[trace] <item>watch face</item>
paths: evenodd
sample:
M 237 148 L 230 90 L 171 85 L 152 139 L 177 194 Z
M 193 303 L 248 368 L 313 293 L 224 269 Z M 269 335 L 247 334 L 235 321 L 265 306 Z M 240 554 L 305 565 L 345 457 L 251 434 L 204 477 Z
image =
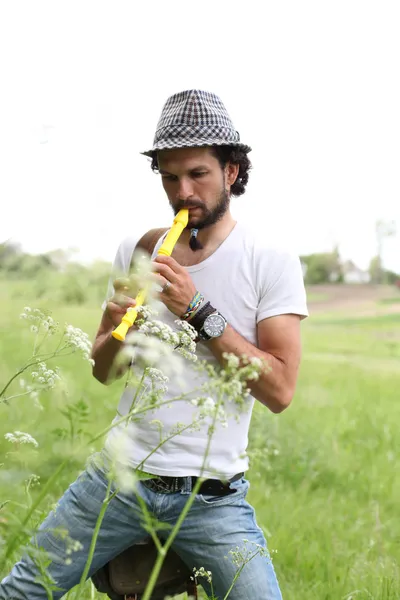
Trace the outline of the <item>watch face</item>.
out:
M 217 314 L 211 314 L 205 321 L 203 327 L 204 331 L 208 336 L 213 337 L 219 337 L 224 331 L 226 325 L 226 321 L 221 315 Z

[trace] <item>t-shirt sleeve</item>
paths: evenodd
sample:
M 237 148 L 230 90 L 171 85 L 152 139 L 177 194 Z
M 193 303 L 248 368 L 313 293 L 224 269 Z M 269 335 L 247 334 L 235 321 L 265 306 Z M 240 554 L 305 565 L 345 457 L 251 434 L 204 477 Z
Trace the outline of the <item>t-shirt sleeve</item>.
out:
M 130 264 L 133 252 L 139 238 L 127 237 L 119 245 L 113 262 L 109 279 L 105 298 L 102 304 L 102 310 L 104 311 L 109 300 L 114 294 L 113 281 L 117 278 L 126 275 L 129 271 Z
M 266 318 L 283 314 L 298 314 L 303 319 L 309 316 L 307 305 L 306 294 L 302 267 L 299 257 L 288 252 L 282 251 L 277 251 L 272 254 L 268 253 L 264 253 L 260 263 L 258 278 L 260 293 L 259 298 L 260 298 L 256 316 L 257 323 Z

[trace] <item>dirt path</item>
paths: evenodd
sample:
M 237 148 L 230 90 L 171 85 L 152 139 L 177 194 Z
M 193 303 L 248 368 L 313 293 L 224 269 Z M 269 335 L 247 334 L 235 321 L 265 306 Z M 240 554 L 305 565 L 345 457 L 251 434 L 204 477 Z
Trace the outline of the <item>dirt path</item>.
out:
M 331 285 L 325 285 L 307 286 L 308 302 L 310 313 L 314 314 L 322 312 L 345 312 L 362 316 L 400 313 L 400 291 L 393 286 L 365 285 L 367 284 L 341 285 L 333 284 Z M 381 302 L 386 299 L 387 300 L 393 299 L 393 302 Z

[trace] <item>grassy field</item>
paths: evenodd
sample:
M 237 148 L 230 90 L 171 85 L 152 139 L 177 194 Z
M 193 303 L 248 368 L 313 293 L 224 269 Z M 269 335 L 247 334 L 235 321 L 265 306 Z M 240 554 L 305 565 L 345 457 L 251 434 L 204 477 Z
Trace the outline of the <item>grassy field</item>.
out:
M 400 442 L 400 311 L 399 294 L 395 289 L 364 286 L 327 286 L 309 290 L 311 316 L 303 324 L 303 358 L 297 391 L 291 407 L 281 415 L 273 415 L 261 406 L 256 406 L 250 434 L 251 469 L 248 474 L 251 484 L 249 499 L 255 506 L 259 524 L 266 534 L 285 600 L 392 600 L 400 598 L 400 522 L 398 509 L 400 494 L 399 452 Z M 74 355 L 59 363 L 67 385 L 41 400 L 45 410 L 40 410 L 27 398 L 16 399 L 8 405 L 0 404 L 0 495 L 0 505 L 9 500 L 0 510 L 0 543 L 6 544 L 12 535 L 15 519 L 25 515 L 30 501 L 24 490 L 24 482 L 32 472 L 40 476 L 42 485 L 31 490 L 33 500 L 62 461 L 69 457 L 69 466 L 57 479 L 32 517 L 37 523 L 82 468 L 87 455 L 100 446 L 100 442 L 77 451 L 77 440 L 105 428 L 112 419 L 122 386 L 121 381 L 105 388 L 92 378 L 90 365 Z M 29 355 L 31 335 L 23 326 L 18 316 L 25 305 L 50 307 L 55 318 L 81 328 L 92 337 L 98 325 L 100 308 L 94 305 L 55 305 L 50 299 L 34 302 L 29 285 L 0 283 L 1 300 L 0 327 L 2 332 L 1 355 L 1 383 L 8 380 Z M 30 432 L 39 443 L 38 450 L 26 445 L 15 453 L 3 434 L 16 430 Z M 83 434 L 72 431 L 68 416 L 61 413 L 65 406 L 74 404 Z M 18 543 L 1 577 L 21 552 Z M 67 430 L 65 439 L 53 432 L 56 428 Z M 101 598 L 91 593 L 88 585 L 86 598 Z

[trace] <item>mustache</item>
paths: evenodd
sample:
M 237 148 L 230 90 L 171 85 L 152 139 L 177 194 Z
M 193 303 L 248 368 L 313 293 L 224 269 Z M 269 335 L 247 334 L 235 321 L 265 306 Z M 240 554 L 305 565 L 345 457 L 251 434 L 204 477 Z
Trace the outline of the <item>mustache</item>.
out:
M 175 209 L 178 213 L 179 211 L 180 210 L 186 208 L 186 209 L 195 208 L 201 208 L 203 207 L 202 203 L 190 201 L 191 202 L 184 201 L 180 201 L 175 205 Z

